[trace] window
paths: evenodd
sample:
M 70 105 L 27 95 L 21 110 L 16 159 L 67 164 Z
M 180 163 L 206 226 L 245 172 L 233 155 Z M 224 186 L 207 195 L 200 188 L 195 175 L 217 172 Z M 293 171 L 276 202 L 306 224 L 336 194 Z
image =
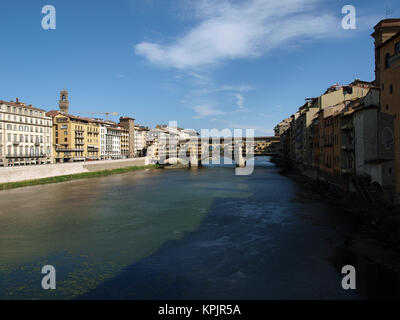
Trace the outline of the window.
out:
M 395 54 L 399 54 L 400 52 L 400 42 L 397 42 L 395 45 Z
M 393 94 L 393 85 L 390 85 L 390 94 Z
M 387 70 L 390 66 L 390 55 L 388 52 L 385 57 L 385 67 Z

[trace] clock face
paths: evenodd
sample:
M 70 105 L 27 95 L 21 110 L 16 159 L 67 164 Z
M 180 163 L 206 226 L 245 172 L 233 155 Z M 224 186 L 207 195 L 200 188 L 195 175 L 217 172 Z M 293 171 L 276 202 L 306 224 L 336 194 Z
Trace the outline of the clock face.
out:
M 393 133 L 391 129 L 387 127 L 385 127 L 382 132 L 382 143 L 383 147 L 387 150 L 391 150 L 393 148 L 394 142 L 394 138 Z

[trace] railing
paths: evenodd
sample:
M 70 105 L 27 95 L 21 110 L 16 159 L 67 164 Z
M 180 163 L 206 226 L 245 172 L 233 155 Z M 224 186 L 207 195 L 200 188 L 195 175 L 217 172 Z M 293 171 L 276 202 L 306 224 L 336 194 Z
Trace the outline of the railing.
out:
M 48 155 L 44 153 L 40 153 L 42 154 L 31 154 L 27 155 L 13 154 L 8 154 L 7 153 L 6 158 L 38 158 L 45 157 Z
M 344 144 L 346 145 L 342 145 L 341 148 L 343 150 L 350 151 L 354 150 L 354 145 L 350 144 Z

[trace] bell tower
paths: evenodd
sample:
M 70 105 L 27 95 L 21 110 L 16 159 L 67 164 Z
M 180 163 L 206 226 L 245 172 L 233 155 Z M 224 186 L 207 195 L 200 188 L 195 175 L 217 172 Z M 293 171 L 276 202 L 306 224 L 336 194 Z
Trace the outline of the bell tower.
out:
M 69 92 L 64 89 L 60 92 L 59 109 L 61 110 L 59 111 L 65 114 L 68 114 L 69 110 L 69 106 L 68 93 Z

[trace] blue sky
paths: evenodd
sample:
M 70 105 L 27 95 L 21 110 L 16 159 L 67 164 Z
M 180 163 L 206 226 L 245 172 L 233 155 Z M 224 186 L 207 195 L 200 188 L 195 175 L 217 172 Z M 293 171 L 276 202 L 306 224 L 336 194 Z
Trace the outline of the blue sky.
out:
M 177 120 L 179 126 L 199 130 L 203 128 L 254 128 L 257 135 L 269 135 L 280 120 L 292 114 L 308 97 L 320 95 L 326 88 L 335 83 L 346 84 L 357 78 L 369 81 L 374 79 L 374 58 L 372 32 L 374 25 L 386 16 L 386 8 L 390 9 L 390 17 L 400 17 L 400 3 L 396 0 L 370 1 L 290 0 L 210 1 L 167 0 L 59 1 L 14 0 L 0 2 L 2 20 L 0 31 L 0 100 L 14 100 L 17 96 L 21 101 L 49 110 L 57 108 L 60 90 L 65 87 L 70 93 L 70 113 L 87 112 L 117 112 L 122 115 L 134 117 L 139 124 L 151 126 Z M 345 30 L 341 29 L 342 7 L 349 4 L 357 9 L 357 30 Z M 53 5 L 56 9 L 56 30 L 43 30 L 41 26 L 43 5 Z

